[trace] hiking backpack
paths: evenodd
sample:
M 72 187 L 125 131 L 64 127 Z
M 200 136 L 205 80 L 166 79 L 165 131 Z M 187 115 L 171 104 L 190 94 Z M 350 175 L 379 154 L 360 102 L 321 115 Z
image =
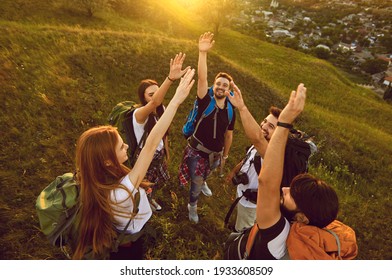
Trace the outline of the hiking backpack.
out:
M 40 224 L 40 230 L 44 233 L 51 244 L 60 248 L 69 259 L 70 257 L 64 246 L 70 242 L 75 233 L 75 229 L 73 226 L 75 219 L 80 208 L 79 202 L 79 186 L 76 181 L 73 173 L 65 173 L 54 180 L 41 192 L 36 201 L 36 209 Z
M 256 223 L 252 226 L 240 232 L 232 232 L 226 241 L 223 245 L 224 249 L 224 260 L 238 260 L 257 259 L 261 259 L 257 251 L 257 247 L 256 236 L 258 232 L 258 227 Z M 321 229 L 329 232 L 335 239 L 337 244 L 338 250 L 338 255 L 340 259 L 341 253 L 341 243 L 337 234 L 333 230 L 326 228 Z M 280 260 L 290 260 L 290 256 L 287 247 L 285 253 Z
M 251 227 L 247 228 L 240 232 L 232 232 L 224 244 L 224 260 L 256 260 L 265 259 L 266 257 L 265 255 L 261 254 L 261 252 L 257 250 L 260 239 L 256 239 L 259 229 L 256 223 Z M 285 254 L 279 260 L 289 259 L 289 254 L 286 248 Z
M 306 173 L 308 172 L 309 160 L 310 156 L 317 151 L 317 147 L 312 140 L 312 137 L 299 130 L 291 129 L 286 145 L 282 179 L 281 186 L 289 186 L 293 178 L 299 174 Z M 257 189 L 247 189 L 244 193 L 233 202 L 228 211 L 225 218 L 225 226 L 227 226 L 232 213 L 241 198 L 244 197 L 248 200 L 256 204 L 257 200 Z M 257 152 L 252 162 L 257 174 L 259 174 L 261 169 L 261 157 Z
M 295 129 L 291 129 L 286 145 L 282 179 L 281 186 L 290 186 L 292 179 L 299 174 L 306 173 L 308 172 L 310 156 L 317 152 L 317 146 L 313 141 L 312 137 L 304 132 Z
M 111 126 L 117 127 L 120 134 L 126 143 L 129 147 L 127 151 L 128 157 L 128 163 L 129 167 L 133 167 L 138 155 L 139 150 L 144 146 L 145 141 L 147 137 L 147 133 L 145 130 L 139 143 L 137 143 L 136 137 L 134 132 L 133 123 L 133 116 L 134 110 L 139 107 L 135 102 L 131 101 L 124 101 L 115 105 L 110 113 L 108 117 L 108 121 Z
M 65 246 L 68 245 L 75 246 L 77 237 L 77 229 L 78 221 L 77 216 L 80 209 L 79 196 L 80 188 L 76 180 L 75 174 L 71 173 L 67 173 L 58 176 L 46 187 L 42 190 L 36 201 L 36 208 L 41 230 L 52 245 L 59 247 L 64 254 L 71 260 L 71 257 Z M 125 234 L 131 220 L 131 218 L 125 228 L 118 236 L 113 244 L 111 251 L 112 252 L 117 252 L 119 246 L 124 240 L 129 241 L 134 241 L 141 236 L 142 232 L 131 234 Z M 140 200 L 140 193 L 136 191 L 133 213 L 137 213 Z M 92 250 L 86 252 L 84 259 L 93 259 Z M 106 256 L 102 257 L 108 257 L 110 253 L 109 251 Z
M 213 112 L 216 107 L 216 101 L 214 97 L 213 91 L 213 87 L 211 86 L 208 90 L 208 94 L 210 95 L 211 99 L 210 103 L 209 104 L 202 114 L 200 118 L 197 120 L 198 110 L 198 102 L 197 97 L 194 103 L 193 108 L 192 108 L 187 117 L 185 124 L 183 125 L 182 132 L 185 138 L 188 139 L 196 130 L 198 126 L 202 119 L 206 118 L 208 116 Z M 227 105 L 228 103 L 227 108 L 229 122 L 230 124 L 233 118 L 233 107 L 232 105 L 228 100 Z

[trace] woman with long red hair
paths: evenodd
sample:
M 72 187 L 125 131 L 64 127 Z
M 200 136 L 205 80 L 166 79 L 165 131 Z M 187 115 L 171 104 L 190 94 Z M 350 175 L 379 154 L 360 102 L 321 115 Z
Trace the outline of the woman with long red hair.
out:
M 157 147 L 172 121 L 179 106 L 189 94 L 194 82 L 194 70 L 188 69 L 180 82 L 175 94 L 161 117 L 151 131 L 142 150 L 132 169 L 127 168 L 123 163 L 128 159 L 127 153 L 128 145 L 124 143 L 116 128 L 109 126 L 103 126 L 92 128 L 83 133 L 78 140 L 76 152 L 76 165 L 80 187 L 80 197 L 81 207 L 79 215 L 78 236 L 73 258 L 82 259 L 87 253 L 98 259 L 104 257 L 106 253 L 111 251 L 112 246 L 120 232 L 129 224 L 126 230 L 126 234 L 135 234 L 141 231 L 152 214 L 145 190 L 141 187 L 148 168 L 152 160 Z M 110 259 L 143 259 L 143 239 L 139 238 L 135 242 L 120 245 L 118 252 L 110 253 Z M 137 212 L 133 211 L 138 192 L 140 196 Z

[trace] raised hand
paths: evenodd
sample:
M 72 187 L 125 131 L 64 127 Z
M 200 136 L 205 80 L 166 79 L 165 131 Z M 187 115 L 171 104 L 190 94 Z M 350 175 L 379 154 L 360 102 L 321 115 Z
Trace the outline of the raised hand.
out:
M 307 90 L 303 83 L 300 83 L 298 86 L 296 91 L 292 91 L 288 102 L 284 109 L 282 111 L 279 117 L 279 121 L 282 122 L 291 124 L 303 110 L 304 108 L 306 97 L 306 92 Z
M 230 83 L 233 89 L 233 91 L 234 95 L 231 95 L 229 91 L 226 91 L 225 94 L 229 99 L 229 100 L 232 104 L 235 107 L 239 110 L 246 106 L 245 105 L 240 89 L 237 87 L 233 81 L 230 82 Z
M 182 103 L 186 98 L 188 96 L 191 89 L 195 81 L 193 78 L 195 74 L 195 70 L 189 68 L 181 79 L 179 84 L 176 90 L 176 92 L 172 99 L 172 101 L 177 103 L 178 105 Z
M 176 54 L 175 58 L 170 60 L 170 70 L 169 75 L 168 77 L 172 80 L 176 80 L 180 78 L 186 73 L 189 68 L 190 70 L 190 66 L 187 66 L 183 71 L 182 69 L 183 63 L 185 59 L 186 55 L 180 52 L 179 54 Z
M 214 34 L 210 32 L 205 32 L 207 33 L 202 34 L 199 39 L 199 51 L 202 52 L 208 52 L 213 46 L 215 42 L 213 39 Z

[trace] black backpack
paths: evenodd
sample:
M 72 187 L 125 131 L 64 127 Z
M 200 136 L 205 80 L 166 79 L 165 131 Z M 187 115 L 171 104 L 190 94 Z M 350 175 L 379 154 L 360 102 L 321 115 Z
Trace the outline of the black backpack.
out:
M 293 178 L 299 174 L 306 173 L 308 172 L 309 160 L 310 156 L 317 151 L 317 147 L 312 140 L 312 137 L 301 131 L 295 129 L 291 129 L 286 146 L 285 153 L 284 165 L 283 170 L 283 176 L 281 186 L 289 186 Z M 225 226 L 227 226 L 231 215 L 235 207 L 241 198 L 244 197 L 248 200 L 256 204 L 257 200 L 257 190 L 246 189 L 242 196 L 237 198 L 232 204 L 225 218 Z M 261 168 L 261 159 L 260 155 L 256 154 L 252 163 L 253 163 L 255 170 L 259 175 Z
M 289 186 L 293 178 L 299 174 L 306 173 L 308 172 L 309 163 L 309 159 L 311 155 L 317 152 L 317 147 L 312 140 L 312 137 L 303 132 L 299 130 L 291 129 L 288 139 L 285 151 L 285 155 L 283 171 L 283 175 L 282 179 L 281 186 Z
M 260 254 L 261 252 L 256 249 L 260 246 L 260 238 L 256 238 L 259 230 L 256 222 L 253 226 L 246 229 L 240 232 L 232 232 L 224 244 L 224 260 L 253 260 L 270 259 L 268 256 Z M 281 259 L 289 259 L 287 249 L 285 255 Z

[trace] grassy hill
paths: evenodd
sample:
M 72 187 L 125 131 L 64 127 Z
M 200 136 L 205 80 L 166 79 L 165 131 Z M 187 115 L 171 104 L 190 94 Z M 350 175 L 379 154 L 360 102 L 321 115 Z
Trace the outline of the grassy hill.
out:
M 39 230 L 34 207 L 36 196 L 56 176 L 74 169 L 74 156 L 76 140 L 82 132 L 93 126 L 105 124 L 108 113 L 117 102 L 128 99 L 137 100 L 136 89 L 140 79 L 152 78 L 162 83 L 168 72 L 170 58 L 180 51 L 187 54 L 186 65 L 197 66 L 197 36 L 209 29 L 183 10 L 178 19 L 170 6 L 162 6 L 162 11 L 172 16 L 163 24 L 123 18 L 110 13 L 99 13 L 89 19 L 80 12 L 57 5 L 48 0 L 16 1 L 3 0 L 0 6 L 0 93 L 2 97 L 0 123 L 1 127 L 0 176 L 0 256 L 4 259 L 63 259 L 62 253 L 48 244 Z M 390 173 L 392 169 L 392 108 L 372 92 L 356 86 L 339 71 L 328 63 L 289 49 L 280 47 L 225 29 L 217 37 L 213 51 L 209 56 L 209 77 L 222 70 L 231 73 L 244 94 L 248 107 L 258 121 L 265 116 L 271 105 L 283 106 L 289 92 L 302 81 L 308 89 L 308 102 L 297 126 L 313 135 L 321 151 L 311 160 L 311 172 L 333 185 L 339 194 L 341 205 L 339 219 L 355 229 L 359 246 L 359 259 L 392 259 L 392 219 L 388 213 L 392 205 L 388 188 L 391 184 Z M 235 195 L 235 187 L 214 175 L 208 180 L 214 194 L 211 198 L 201 197 L 200 223 L 196 225 L 189 224 L 187 212 L 188 190 L 179 188 L 176 177 L 185 142 L 181 134 L 181 127 L 196 95 L 195 89 L 176 115 L 171 130 L 172 159 L 170 169 L 172 177 L 165 188 L 159 190 L 157 195 L 164 208 L 162 213 L 153 215 L 150 223 L 156 230 L 151 234 L 147 255 L 149 259 L 222 259 L 221 245 L 229 233 L 223 226 L 223 219 Z M 227 166 L 227 170 L 235 165 L 244 154 L 244 149 L 248 144 L 239 119 L 236 125 L 235 138 Z M 166 97 L 166 104 L 176 89 L 174 84 Z

